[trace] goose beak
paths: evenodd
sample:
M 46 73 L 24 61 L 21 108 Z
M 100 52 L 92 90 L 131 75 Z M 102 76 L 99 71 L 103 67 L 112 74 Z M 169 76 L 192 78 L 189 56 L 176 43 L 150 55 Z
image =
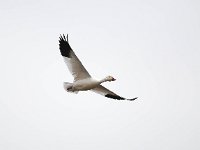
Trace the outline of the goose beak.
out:
M 112 77 L 112 81 L 115 81 L 117 79 L 113 78 Z

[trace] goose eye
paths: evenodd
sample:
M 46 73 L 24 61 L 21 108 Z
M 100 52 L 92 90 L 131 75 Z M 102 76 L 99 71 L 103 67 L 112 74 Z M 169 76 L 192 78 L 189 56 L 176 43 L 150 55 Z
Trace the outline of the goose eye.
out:
M 115 81 L 116 79 L 112 77 L 112 81 Z

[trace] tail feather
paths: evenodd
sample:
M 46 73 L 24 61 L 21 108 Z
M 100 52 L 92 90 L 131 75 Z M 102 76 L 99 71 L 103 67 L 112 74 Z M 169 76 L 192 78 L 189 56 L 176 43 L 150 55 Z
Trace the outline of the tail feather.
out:
M 76 94 L 79 92 L 77 91 L 72 91 L 72 88 L 73 84 L 68 82 L 64 82 L 63 85 L 65 90 L 68 92 Z

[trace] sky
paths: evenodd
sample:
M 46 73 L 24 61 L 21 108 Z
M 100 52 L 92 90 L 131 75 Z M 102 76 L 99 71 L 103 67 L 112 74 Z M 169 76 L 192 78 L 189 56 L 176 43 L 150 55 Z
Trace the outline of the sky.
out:
M 0 41 L 0 66 L 1 70 L 0 87 L 0 149 L 5 150 L 53 150 L 57 149 L 62 150 L 68 149 L 73 150 L 131 150 L 135 149 L 140 150 L 186 150 L 190 149 L 195 150 L 200 150 L 200 123 L 199 114 L 200 96 L 199 92 L 200 86 L 200 8 L 200 2 L 196 0 L 170 0 L 166 1 L 154 0 L 150 1 L 146 0 L 103 0 L 99 1 L 93 0 L 40 0 L 36 1 L 14 0 L 0 0 Z M 72 48 L 92 76 L 99 79 L 111 74 L 117 81 L 102 84 L 121 96 L 129 98 L 138 97 L 137 101 L 116 101 L 91 92 L 80 92 L 76 94 L 67 93 L 63 88 L 63 82 L 72 82 L 73 79 L 67 68 L 59 51 L 58 40 L 60 34 L 69 34 L 69 42 Z

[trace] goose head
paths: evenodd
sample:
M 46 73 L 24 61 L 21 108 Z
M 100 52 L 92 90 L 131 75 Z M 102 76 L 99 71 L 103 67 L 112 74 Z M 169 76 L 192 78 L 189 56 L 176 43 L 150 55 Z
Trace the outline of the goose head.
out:
M 105 81 L 109 81 L 109 82 L 117 80 L 115 78 L 111 76 L 107 76 L 105 79 Z

